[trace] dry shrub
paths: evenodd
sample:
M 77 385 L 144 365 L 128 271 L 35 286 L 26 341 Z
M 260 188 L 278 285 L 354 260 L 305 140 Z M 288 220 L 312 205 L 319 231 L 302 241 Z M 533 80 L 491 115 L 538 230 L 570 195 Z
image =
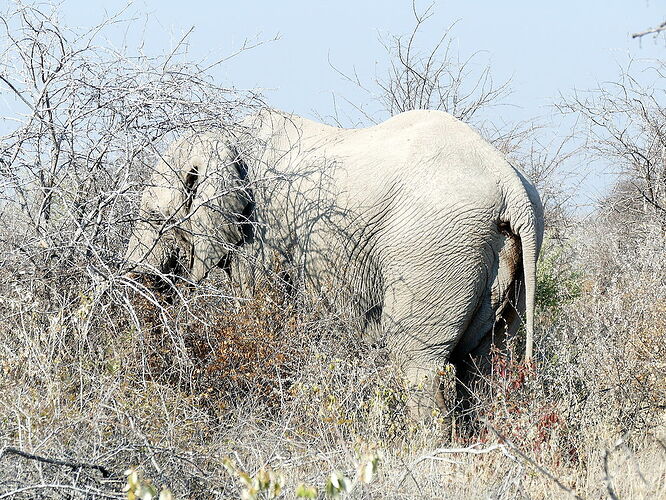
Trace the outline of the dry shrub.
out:
M 560 394 L 548 394 L 540 369 L 524 363 L 510 350 L 503 352 L 495 350 L 492 356 L 492 368 L 489 375 L 485 377 L 476 394 L 479 399 L 478 413 L 482 424 L 478 432 L 472 436 L 471 442 L 494 442 L 498 439 L 502 442 L 508 442 L 517 447 L 541 465 L 558 471 L 579 467 L 582 453 L 578 448 L 577 429 L 573 427 L 570 417 L 568 401 L 562 399 Z
M 266 285 L 256 296 L 241 303 L 237 308 L 228 303 L 225 309 L 214 312 L 209 327 L 197 321 L 188 333 L 186 341 L 195 359 L 202 364 L 204 372 L 202 382 L 207 391 L 215 391 L 215 397 L 226 399 L 244 398 L 251 394 L 262 399 L 268 405 L 277 406 L 283 398 L 283 391 L 289 390 L 301 356 L 306 354 L 303 344 L 303 321 L 299 319 L 294 305 L 286 301 L 283 290 Z M 206 303 L 197 305 L 207 307 Z
M 264 280 L 257 286 L 253 296 L 245 298 L 234 297 L 229 282 L 220 277 L 207 283 L 209 293 L 197 287 L 179 286 L 177 295 L 170 293 L 158 294 L 157 301 L 150 300 L 144 295 L 135 295 L 132 302 L 138 313 L 141 328 L 146 334 L 146 347 L 152 354 L 149 364 L 152 378 L 174 384 L 199 396 L 221 411 L 230 406 L 230 402 L 249 400 L 267 407 L 277 407 L 286 395 L 303 360 L 309 356 L 318 339 L 308 336 L 307 325 L 316 321 L 318 312 L 311 308 L 300 307 L 276 274 L 272 280 Z M 182 350 L 186 356 L 179 364 L 188 367 L 186 376 L 174 369 L 173 361 Z M 174 334 L 179 341 L 173 341 Z
M 120 474 L 128 465 L 137 465 L 159 484 L 167 484 L 180 496 L 235 496 L 239 490 L 221 462 L 227 455 L 252 475 L 268 465 L 284 474 L 289 492 L 301 481 L 321 487 L 329 471 L 339 470 L 353 478 L 357 461 L 366 453 L 380 450 L 383 456 L 376 482 L 362 490 L 375 497 L 389 494 L 410 498 L 448 494 L 466 499 L 480 496 L 560 498 L 564 491 L 531 464 L 529 459 L 578 493 L 605 495 L 608 475 L 617 494 L 658 496 L 664 489 L 653 461 L 664 457 L 656 441 L 663 412 L 664 277 L 657 244 L 643 246 L 631 259 L 613 249 L 616 242 L 607 228 L 585 228 L 585 238 L 547 251 L 543 263 L 550 263 L 555 288 L 549 302 L 541 302 L 537 366 L 533 372 L 520 363 L 514 348 L 494 354 L 494 368 L 476 396 L 481 424 L 471 436 L 462 432 L 449 446 L 465 448 L 478 443 L 489 452 L 478 455 L 462 452 L 451 456 L 454 462 L 428 458 L 444 443 L 437 429 L 410 422 L 405 413 L 406 392 L 397 369 L 383 349 L 358 342 L 358 329 L 304 295 L 288 295 L 277 280 L 260 288 L 252 300 L 236 300 L 227 283 L 217 278 L 193 288 L 178 287 L 180 298 L 159 297 L 157 303 L 134 297 L 131 309 L 122 298 L 125 291 L 82 279 L 80 268 L 53 278 L 28 281 L 9 274 L 1 284 L 4 312 L 20 317 L 24 326 L 16 331 L 7 323 L 2 330 L 3 366 L 11 386 L 4 387 L 2 430 L 9 443 L 34 450 L 23 436 L 45 443 L 44 453 L 100 463 Z M 599 252 L 621 270 L 601 287 L 594 284 L 606 269 L 596 260 Z M 24 460 L 11 469 L 24 483 L 35 477 Z M 556 287 L 570 279 L 581 283 L 577 295 Z M 51 466 L 46 476 L 65 483 L 70 476 Z M 105 486 L 93 477 L 86 484 L 119 489 L 122 478 Z

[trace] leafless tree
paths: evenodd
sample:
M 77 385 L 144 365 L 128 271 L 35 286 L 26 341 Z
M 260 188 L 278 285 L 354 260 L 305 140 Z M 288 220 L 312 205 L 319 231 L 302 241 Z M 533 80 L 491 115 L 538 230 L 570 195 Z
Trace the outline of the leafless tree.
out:
M 647 217 L 666 225 L 666 117 L 663 91 L 656 85 L 642 83 L 639 78 L 651 73 L 656 82 L 663 81 L 666 72 L 663 63 L 658 62 L 647 68 L 637 68 L 634 62 L 622 73 L 617 81 L 607 83 L 592 91 L 575 93 L 561 102 L 559 106 L 563 112 L 576 115 L 582 118 L 587 127 L 586 148 L 591 157 L 606 164 L 621 177 L 614 194 L 608 200 L 612 209 L 636 220 L 643 220 Z
M 478 52 L 462 60 L 454 47 L 454 39 L 451 33 L 455 23 L 449 27 L 432 47 L 425 51 L 419 50 L 417 40 L 424 25 L 433 15 L 433 4 L 420 14 L 413 1 L 412 9 L 416 24 L 408 36 L 393 36 L 388 40 L 384 40 L 383 44 L 389 57 L 389 68 L 386 76 L 378 78 L 376 82 L 382 92 L 379 99 L 391 115 L 414 109 L 434 109 L 446 111 L 464 121 L 471 122 L 480 109 L 495 104 L 510 93 L 508 81 L 499 84 L 495 83 L 488 64 L 479 70 L 473 69 Z
M 4 109 L 0 145 L 0 297 L 1 314 L 22 327 L 13 330 L 9 323 L 0 331 L 3 339 L 0 358 L 12 363 L 30 344 L 41 343 L 61 361 L 23 362 L 26 373 L 43 373 L 48 379 L 58 379 L 51 372 L 69 364 L 62 359 L 80 359 L 94 355 L 105 328 L 139 328 L 128 294 L 139 285 L 122 280 L 118 273 L 137 207 L 138 198 L 149 179 L 152 167 L 167 142 L 188 131 L 218 129 L 237 121 L 238 117 L 262 105 L 257 95 L 215 85 L 210 75 L 211 65 L 188 62 L 186 33 L 171 52 L 155 56 L 112 48 L 104 39 L 120 26 L 132 30 L 136 23 L 124 10 L 86 31 L 71 30 L 61 23 L 57 7 L 17 2 L 0 12 L 0 93 L 10 109 Z M 112 491 L 99 483 L 98 459 L 79 448 L 65 459 L 61 447 L 48 445 L 38 453 L 29 447 L 13 455 L 13 465 L 3 473 L 0 496 L 4 497 L 38 489 L 45 498 L 60 491 L 70 491 L 73 498 L 118 498 L 117 483 Z M 29 460 L 38 460 L 46 469 L 38 479 L 32 474 Z M 72 331 L 78 331 L 79 342 L 68 342 Z M 54 335 L 47 341 L 39 340 L 50 331 Z M 170 359 L 170 367 L 178 365 L 177 359 Z M 57 330 L 50 329 L 54 321 L 60 325 Z M 88 371 L 99 373 L 93 363 Z M 0 459 L 10 454 L 3 448 Z
M 9 133 L 2 137 L 0 150 L 2 185 L 0 206 L 13 217 L 3 219 L 3 224 L 17 224 L 11 231 L 4 231 L 23 254 L 35 259 L 38 255 L 70 259 L 76 255 L 101 269 L 111 263 L 122 245 L 138 188 L 137 181 L 144 178 L 163 142 L 188 129 L 219 128 L 231 122 L 256 102 L 256 96 L 218 87 L 202 67 L 184 61 L 187 34 L 170 53 L 159 56 L 128 55 L 98 44 L 101 34 L 113 24 L 127 22 L 120 13 L 82 34 L 60 27 L 56 12 L 19 4 L 16 9 L 1 18 L 3 50 L 0 83 L 15 103 Z
M 418 109 L 433 109 L 446 111 L 466 122 L 475 122 L 480 110 L 499 104 L 510 94 L 510 81 L 494 82 L 489 64 L 477 66 L 480 51 L 462 59 L 458 51 L 453 33 L 454 23 L 445 30 L 434 45 L 423 50 L 421 40 L 424 29 L 434 14 L 434 3 L 420 13 L 414 0 L 412 7 L 414 26 L 409 35 L 391 35 L 379 39 L 387 57 L 387 69 L 376 75 L 372 82 L 363 82 L 356 72 L 349 73 L 332 65 L 333 69 L 346 80 L 365 91 L 374 101 L 379 103 L 382 110 L 380 114 L 390 116 L 406 111 Z M 377 123 L 376 118 L 366 111 L 364 106 L 354 103 L 349 103 L 363 116 L 362 120 Z M 334 121 L 340 124 L 336 110 Z

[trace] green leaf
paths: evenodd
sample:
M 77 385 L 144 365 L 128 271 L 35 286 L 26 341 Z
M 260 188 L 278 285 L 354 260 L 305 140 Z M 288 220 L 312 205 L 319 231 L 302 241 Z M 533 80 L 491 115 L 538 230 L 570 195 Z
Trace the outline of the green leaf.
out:
M 308 498 L 312 499 L 316 498 L 317 494 L 317 489 L 314 487 L 303 484 L 305 483 L 301 483 L 296 487 L 295 494 L 297 498 Z
M 336 471 L 331 474 L 328 480 L 326 486 L 326 494 L 333 498 L 338 498 L 341 493 L 349 491 L 351 484 L 349 480 L 341 473 Z

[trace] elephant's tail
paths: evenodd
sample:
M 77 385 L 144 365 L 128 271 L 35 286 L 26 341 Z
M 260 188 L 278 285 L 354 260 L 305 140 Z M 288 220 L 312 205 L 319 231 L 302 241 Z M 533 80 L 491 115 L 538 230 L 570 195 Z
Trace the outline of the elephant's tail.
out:
M 509 198 L 515 202 L 509 204 L 513 209 L 509 209 L 506 215 L 512 231 L 520 238 L 525 292 L 526 338 L 525 361 L 530 362 L 533 356 L 536 286 L 537 278 L 536 273 L 538 256 L 543 237 L 543 208 L 538 193 L 534 187 L 519 170 L 515 169 L 520 184 L 516 185 L 518 193 L 514 190 L 514 196 Z
M 522 260 L 524 277 L 526 316 L 526 335 L 525 362 L 531 361 L 533 354 L 534 324 L 535 308 L 536 286 L 536 264 L 538 255 L 536 231 L 534 229 L 529 235 L 520 235 L 522 246 Z

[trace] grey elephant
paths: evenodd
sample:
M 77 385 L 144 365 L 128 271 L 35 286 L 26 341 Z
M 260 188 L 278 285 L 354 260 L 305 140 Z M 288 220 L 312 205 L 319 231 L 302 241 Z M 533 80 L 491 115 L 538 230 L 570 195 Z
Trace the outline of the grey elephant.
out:
M 516 329 L 524 312 L 527 336 L 526 359 L 532 356 L 537 259 L 543 236 L 543 211 L 536 188 L 477 132 L 444 111 L 413 111 L 400 114 L 378 125 L 362 129 L 335 128 L 281 112 L 265 110 L 250 117 L 232 132 L 192 134 L 172 144 L 162 157 L 141 200 L 142 223 L 138 224 L 129 244 L 127 259 L 154 273 L 179 274 L 193 280 L 202 280 L 215 265 L 231 269 L 234 260 L 244 254 L 252 267 L 267 267 L 272 259 L 279 258 L 281 268 L 291 270 L 291 279 L 315 294 L 325 293 L 354 314 L 368 339 L 381 339 L 403 367 L 409 381 L 433 388 L 431 396 L 441 403 L 438 372 L 448 362 L 460 364 L 471 356 L 487 354 L 491 343 Z

